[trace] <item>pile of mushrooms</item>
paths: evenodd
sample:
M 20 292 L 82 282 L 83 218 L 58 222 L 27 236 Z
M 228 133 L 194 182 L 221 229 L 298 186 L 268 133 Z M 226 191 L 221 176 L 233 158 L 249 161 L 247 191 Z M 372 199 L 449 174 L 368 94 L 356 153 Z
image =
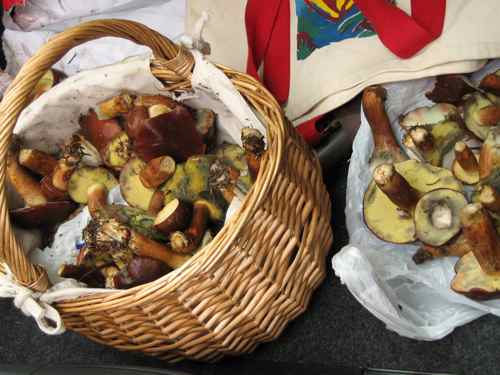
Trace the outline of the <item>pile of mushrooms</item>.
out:
M 16 140 L 9 153 L 7 167 L 8 186 L 11 192 L 10 217 L 14 224 L 27 229 L 42 228 L 52 231 L 76 210 L 87 205 L 92 219 L 83 231 L 84 243 L 75 264 L 63 264 L 58 272 L 61 277 L 70 277 L 94 287 L 127 288 L 151 281 L 182 265 L 197 251 L 209 242 L 223 224 L 227 208 L 234 196 L 245 194 L 255 181 L 265 149 L 264 136 L 253 128 L 243 128 L 241 134 L 242 147 L 232 144 L 216 145 L 216 114 L 208 109 L 194 109 L 163 95 L 137 95 L 123 93 L 99 104 L 80 117 L 80 131 L 74 134 L 62 145 L 57 155 L 51 155 L 40 150 L 23 148 L 23 139 Z M 107 204 L 108 192 L 118 185 L 127 205 Z M 45 91 L 56 83 L 56 75 L 48 73 L 39 84 Z
M 369 87 L 364 91 L 362 101 L 363 109 L 373 134 L 374 150 L 370 163 L 373 178 L 365 193 L 363 203 L 364 218 L 367 226 L 380 239 L 397 244 L 406 244 L 418 241 L 422 244 L 412 259 L 418 264 L 445 256 L 460 256 L 455 269 L 456 275 L 450 287 L 458 293 L 477 299 L 495 298 L 500 292 L 500 96 L 500 71 L 485 77 L 477 88 L 471 84 L 466 77 L 459 75 L 442 76 L 437 78 L 435 88 L 426 96 L 437 104 L 419 108 L 400 116 L 399 123 L 403 132 L 402 144 L 408 156 L 400 149 L 392 131 L 385 109 L 386 91 L 380 86 Z

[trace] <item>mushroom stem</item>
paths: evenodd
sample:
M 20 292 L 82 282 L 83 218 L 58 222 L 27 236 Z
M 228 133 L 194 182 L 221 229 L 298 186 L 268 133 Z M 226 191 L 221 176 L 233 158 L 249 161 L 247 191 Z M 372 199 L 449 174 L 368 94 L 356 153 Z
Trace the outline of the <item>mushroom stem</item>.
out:
M 425 244 L 422 245 L 413 256 L 413 261 L 417 264 L 421 264 L 427 261 L 442 257 L 451 256 L 461 256 L 467 253 L 472 250 L 472 247 L 463 234 L 458 236 L 450 242 L 444 245 L 437 247 Z
M 479 160 L 479 176 L 481 180 L 482 180 L 490 176 L 496 169 L 500 168 L 500 129 L 494 128 L 489 133 L 486 139 L 481 148 Z
M 138 256 L 152 258 L 161 261 L 170 267 L 175 269 L 179 267 L 187 261 L 191 256 L 174 253 L 171 248 L 158 242 L 154 241 L 135 231 L 131 230 L 131 236 L 129 242 L 130 249 Z
M 454 150 L 455 152 L 455 158 L 460 166 L 467 172 L 474 172 L 478 171 L 479 167 L 478 162 L 474 154 L 468 146 L 464 142 L 460 141 L 455 144 Z
M 403 161 L 407 159 L 403 154 L 397 143 L 391 128 L 390 122 L 386 112 L 384 103 L 386 99 L 386 90 L 380 86 L 372 86 L 365 89 L 363 93 L 362 100 L 363 110 L 372 131 L 374 142 L 374 149 L 371 161 L 372 166 L 375 167 L 381 163 L 393 162 L 394 163 Z
M 87 201 L 89 211 L 92 218 L 96 218 L 100 215 L 98 214 L 103 211 L 107 205 L 107 201 L 108 191 L 104 185 L 100 183 L 97 183 L 90 186 L 87 191 L 88 199 L 88 203 Z
M 413 127 L 409 130 L 409 134 L 413 141 L 416 147 L 423 152 L 429 152 L 433 150 L 434 144 L 434 140 L 431 133 L 425 128 L 420 126 L 415 126 L 417 127 Z
M 402 209 L 408 212 L 412 212 L 417 204 L 419 197 L 419 193 L 412 187 L 408 183 L 396 170 L 393 164 L 381 164 L 373 171 L 373 178 L 378 187 L 383 191 L 392 202 Z
M 59 190 L 65 192 L 68 190 L 68 183 L 72 174 L 76 168 L 76 165 L 69 165 L 64 159 L 60 159 L 53 171 L 52 178 L 52 185 Z
M 57 164 L 57 160 L 52 156 L 44 152 L 33 149 L 20 149 L 18 160 L 20 165 L 27 168 L 31 171 L 37 174 L 42 176 L 46 176 L 50 174 L 53 170 Z
M 166 235 L 170 235 L 173 232 L 180 230 L 184 230 L 189 224 L 191 219 L 192 207 L 190 203 L 177 199 L 173 199 L 159 212 L 154 221 L 154 227 L 158 230 Z
M 485 273 L 492 274 L 500 271 L 500 245 L 495 227 L 490 216 L 480 203 L 466 205 L 461 211 L 461 220 L 465 237 L 470 243 L 474 244 L 472 250 L 482 269 Z
M 184 232 L 178 231 L 173 232 L 170 236 L 171 245 L 173 250 L 182 254 L 191 253 L 199 246 L 206 228 L 209 216 L 209 210 L 206 204 L 202 202 L 195 202 L 193 208 L 193 213 L 190 225 Z
M 444 203 L 440 203 L 433 207 L 431 215 L 431 222 L 434 227 L 438 229 L 446 229 L 451 227 L 452 223 L 452 211 L 449 206 Z
M 245 155 L 251 177 L 254 181 L 258 174 L 260 167 L 261 157 L 265 150 L 264 136 L 255 128 L 246 127 L 242 129 L 241 134 L 242 146 L 245 151 Z
M 47 200 L 44 195 L 39 182 L 28 173 L 18 162 L 17 158 L 13 153 L 9 153 L 7 157 L 7 176 L 10 182 L 16 191 L 22 198 L 26 206 L 32 207 L 35 206 L 47 204 Z
M 99 104 L 98 109 L 99 114 L 107 118 L 111 118 L 116 117 L 122 114 L 128 113 L 131 108 L 133 103 L 133 99 L 127 94 L 123 94 L 114 97 Z
M 148 188 L 156 188 L 162 184 L 167 180 L 175 173 L 176 165 L 175 160 L 168 156 L 160 156 L 149 161 L 142 171 L 140 173 L 140 178 L 143 185 Z
M 165 193 L 160 190 L 156 190 L 150 200 L 148 208 L 148 212 L 152 215 L 156 216 L 163 208 L 164 207 Z
M 480 84 L 480 88 L 488 92 L 490 92 L 498 96 L 500 95 L 500 76 L 496 74 L 492 73 L 494 74 L 489 74 L 485 76 L 482 80 Z
M 480 191 L 479 198 L 480 202 L 484 207 L 493 212 L 500 212 L 500 195 L 492 186 L 488 185 L 483 185 Z

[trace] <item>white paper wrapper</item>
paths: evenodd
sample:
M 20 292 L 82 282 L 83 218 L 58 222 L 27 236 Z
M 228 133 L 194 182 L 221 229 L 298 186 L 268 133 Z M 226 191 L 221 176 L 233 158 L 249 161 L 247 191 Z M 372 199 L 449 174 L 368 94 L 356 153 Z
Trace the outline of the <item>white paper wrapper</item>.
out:
M 50 152 L 56 151 L 59 145 L 78 129 L 78 118 L 100 102 L 123 91 L 140 94 L 161 94 L 168 95 L 161 84 L 151 73 L 149 67 L 149 56 L 141 56 L 128 59 L 120 63 L 80 73 L 70 77 L 39 98 L 23 111 L 20 116 L 14 132 L 20 135 L 26 141 L 27 146 Z M 205 61 L 200 53 L 193 51 L 196 62 L 192 80 L 194 91 L 183 96 L 179 99 L 194 108 L 209 108 L 217 112 L 218 143 L 227 142 L 241 144 L 240 135 L 242 127 L 249 126 L 257 128 L 265 135 L 265 128 L 225 75 L 211 64 Z M 77 255 L 77 244 L 81 243 L 83 229 L 91 219 L 86 207 L 79 215 L 59 227 L 52 247 L 43 250 L 37 249 L 31 253 L 31 259 L 34 263 L 43 265 L 47 270 L 52 283 L 57 285 L 63 280 L 57 276 L 57 270 L 62 263 L 74 263 Z M 108 199 L 110 203 L 124 203 L 118 187 L 110 192 Z M 241 199 L 233 199 L 226 215 L 226 222 L 242 203 Z M 88 294 L 90 289 L 75 289 L 75 295 Z M 63 285 L 75 286 L 65 280 Z
M 391 329 L 403 336 L 423 340 L 437 340 L 452 332 L 455 327 L 465 324 L 487 313 L 491 313 L 500 316 L 500 300 L 477 302 L 453 292 L 450 288 L 450 283 L 455 274 L 453 268 L 458 258 L 450 257 L 432 261 L 416 266 L 411 258 L 419 246 L 413 245 L 397 245 L 384 242 L 373 235 L 364 223 L 362 209 L 363 195 L 371 179 L 369 168 L 369 161 L 373 148 L 372 135 L 366 119 L 362 112 L 361 126 L 354 141 L 348 176 L 346 204 L 346 222 L 351 242 L 334 256 L 332 262 L 335 272 L 359 302 Z M 386 109 L 397 139 L 401 140 L 402 136 L 397 120 L 399 115 L 421 106 L 432 104 L 423 94 L 434 86 L 434 79 L 423 79 L 386 85 L 387 93 Z M 477 82 L 486 74 L 500 68 L 500 61 L 496 60 L 472 75 L 473 81 Z

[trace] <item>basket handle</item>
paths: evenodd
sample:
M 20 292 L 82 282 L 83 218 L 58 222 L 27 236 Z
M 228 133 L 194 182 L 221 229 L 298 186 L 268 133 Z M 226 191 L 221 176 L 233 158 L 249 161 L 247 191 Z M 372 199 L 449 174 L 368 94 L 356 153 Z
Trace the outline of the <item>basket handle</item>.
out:
M 104 37 L 120 37 L 151 48 L 155 57 L 161 60 L 161 65 L 170 72 L 160 77 L 163 81 L 176 83 L 184 81 L 190 76 L 194 63 L 192 55 L 186 50 L 181 48 L 159 33 L 137 22 L 113 19 L 86 22 L 68 29 L 52 38 L 31 57 L 23 66 L 5 94 L 0 105 L 0 226 L 2 234 L 0 240 L 0 257 L 8 266 L 20 283 L 36 291 L 45 291 L 50 284 L 45 270 L 40 266 L 31 264 L 13 233 L 9 217 L 6 199 L 5 185 L 6 173 L 6 158 L 12 135 L 18 116 L 27 104 L 27 98 L 43 75 L 50 68 L 72 48 L 89 41 Z

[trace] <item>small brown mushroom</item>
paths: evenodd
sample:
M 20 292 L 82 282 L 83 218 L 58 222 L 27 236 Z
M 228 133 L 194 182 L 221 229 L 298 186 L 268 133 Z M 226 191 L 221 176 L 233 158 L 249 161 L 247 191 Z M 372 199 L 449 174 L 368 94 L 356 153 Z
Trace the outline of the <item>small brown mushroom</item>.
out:
M 7 176 L 11 185 L 13 186 L 15 190 L 22 198 L 26 206 L 35 206 L 47 204 L 47 200 L 41 189 L 39 182 L 26 171 L 18 162 L 16 155 L 13 153 L 9 152 L 7 156 Z
M 150 160 L 140 174 L 141 181 L 145 187 L 150 188 L 156 188 L 162 184 L 170 178 L 175 173 L 176 165 L 175 160 L 168 156 L 161 156 L 154 159 Z
M 177 199 L 174 199 L 168 203 L 157 215 L 154 222 L 154 227 L 162 233 L 169 236 L 172 232 L 185 230 L 184 229 L 189 225 L 193 209 L 192 205 L 188 202 Z
M 464 234 L 468 241 L 474 244 L 472 250 L 483 271 L 488 274 L 494 274 L 500 272 L 500 244 L 495 227 L 491 218 L 481 204 L 475 203 L 465 206 L 461 211 L 461 220 Z
M 171 232 L 170 239 L 172 250 L 182 254 L 187 254 L 191 253 L 198 248 L 206 229 L 208 220 L 210 215 L 208 206 L 204 202 L 196 201 L 193 206 L 193 212 L 190 224 L 188 228 L 183 232 L 179 231 Z
M 67 192 L 68 188 L 69 181 L 73 173 L 76 169 L 76 165 L 71 165 L 67 163 L 64 159 L 60 159 L 52 174 L 52 185 L 57 189 L 63 192 Z
M 198 109 L 195 113 L 196 125 L 196 129 L 201 136 L 204 143 L 209 147 L 214 146 L 216 141 L 217 129 L 215 125 L 215 121 L 216 115 L 212 110 L 206 109 Z
M 115 288 L 122 289 L 126 289 L 153 281 L 164 275 L 169 271 L 169 267 L 162 262 L 155 259 L 143 257 L 134 257 L 128 265 L 126 269 L 122 270 L 118 274 L 114 276 L 113 284 Z
M 374 143 L 374 150 L 371 159 L 371 167 L 374 168 L 378 165 L 384 163 L 395 163 L 403 161 L 407 159 L 403 154 L 396 141 L 385 109 L 386 91 L 382 86 L 372 86 L 367 88 L 363 91 L 362 102 L 363 110 L 372 131 Z
M 42 176 L 46 176 L 51 174 L 57 163 L 57 160 L 52 156 L 44 152 L 33 149 L 21 149 L 19 152 L 19 164 L 24 167 L 37 174 Z
M 46 198 L 50 201 L 55 201 L 68 200 L 69 196 L 67 192 L 57 189 L 53 184 L 53 176 L 54 175 L 50 174 L 42 178 L 40 182 L 41 189 Z

